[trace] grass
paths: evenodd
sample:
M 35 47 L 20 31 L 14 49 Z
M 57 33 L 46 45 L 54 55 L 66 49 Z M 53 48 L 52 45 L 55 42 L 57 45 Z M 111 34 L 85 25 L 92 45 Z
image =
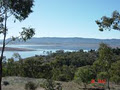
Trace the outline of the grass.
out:
M 43 83 L 45 80 L 43 79 L 38 79 L 30 78 L 20 77 L 16 77 L 12 76 L 14 77 L 3 77 L 3 80 L 1 81 L 8 81 L 9 83 L 9 85 L 5 86 L 6 85 L 2 85 L 2 89 L 5 90 L 26 90 L 24 88 L 26 83 L 30 81 L 34 82 L 34 83 L 38 84 L 38 88 L 37 90 L 44 90 L 44 88 L 40 87 L 39 84 Z
M 26 83 L 30 81 L 31 81 L 37 84 L 38 86 L 37 90 L 46 90 L 44 88 L 40 87 L 40 84 L 43 84 L 45 81 L 45 79 L 38 79 L 23 77 L 18 77 L 12 76 L 10 77 L 3 77 L 3 80 L 1 81 L 8 81 L 9 83 L 9 85 L 5 86 L 6 85 L 2 85 L 2 90 L 26 90 L 24 88 Z M 83 86 L 82 84 L 78 84 L 72 81 L 70 82 L 65 82 L 55 81 L 61 83 L 62 84 L 62 88 L 64 88 L 61 90 L 82 90 L 84 89 L 80 89 L 84 87 Z M 111 83 L 110 86 L 111 86 L 111 90 L 120 90 L 120 85 L 116 85 Z
M 26 90 L 24 88 L 26 83 L 30 81 L 34 82 L 34 83 L 38 84 L 39 88 L 38 86 L 37 90 L 46 90 L 44 88 L 40 87 L 40 84 L 43 84 L 45 81 L 45 79 L 37 79 L 31 78 L 21 77 L 17 77 L 13 76 L 11 77 L 3 77 L 3 81 L 8 81 L 9 83 L 9 85 L 5 86 L 6 85 L 2 85 L 3 90 Z M 55 81 L 63 84 L 62 85 L 63 90 L 81 90 L 79 89 L 80 87 L 81 86 L 73 82 L 65 82 Z

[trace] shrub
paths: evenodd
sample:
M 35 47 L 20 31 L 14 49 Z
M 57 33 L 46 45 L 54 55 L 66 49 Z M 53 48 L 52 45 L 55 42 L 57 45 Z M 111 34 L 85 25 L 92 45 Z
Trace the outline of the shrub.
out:
M 119 84 L 120 82 L 120 76 L 116 75 L 115 74 L 112 78 L 111 76 L 111 79 L 114 83 Z
M 47 81 L 45 83 L 45 89 L 48 90 L 55 90 L 55 82 L 51 79 L 47 79 Z
M 3 85 L 7 86 L 8 84 L 9 86 L 9 82 L 7 81 L 3 81 Z
M 62 84 L 60 83 L 55 83 L 52 79 L 48 79 L 42 84 L 40 84 L 40 88 L 41 87 L 45 88 L 45 90 L 62 90 Z
M 101 73 L 97 74 L 97 79 L 107 79 L 108 75 L 106 72 L 99 72 Z
M 61 83 L 56 83 L 56 89 L 54 90 L 62 90 L 62 86 Z
M 36 84 L 32 82 L 29 82 L 25 84 L 25 90 L 36 90 L 37 89 L 37 85 Z

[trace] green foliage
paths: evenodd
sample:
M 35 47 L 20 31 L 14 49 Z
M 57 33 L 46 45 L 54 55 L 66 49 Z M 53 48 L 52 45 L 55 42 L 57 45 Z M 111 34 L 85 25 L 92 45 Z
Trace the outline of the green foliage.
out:
M 101 80 L 105 79 L 106 80 L 108 76 L 109 75 L 105 72 L 101 72 L 97 74 L 97 79 L 101 79 Z
M 98 51 L 99 53 L 99 58 L 98 59 L 101 65 L 103 70 L 108 71 L 111 67 L 111 65 L 114 61 L 113 57 L 113 53 L 111 47 L 110 47 L 107 45 L 103 43 L 101 43 Z
M 46 89 L 44 90 L 62 90 L 62 86 L 61 83 L 57 83 L 55 82 L 51 79 L 47 79 L 43 84 L 44 85 L 40 85 L 44 88 Z
M 34 29 L 29 27 L 29 28 L 22 27 L 24 28 L 22 28 L 23 30 L 24 31 L 20 32 L 20 39 L 24 41 L 25 41 L 32 38 L 35 34 L 35 30 Z
M 103 69 L 102 65 L 99 60 L 96 60 L 91 67 L 93 72 L 94 72 L 94 77 L 97 78 L 97 74 L 101 72 Z
M 93 74 L 90 67 L 88 66 L 84 66 L 86 67 L 82 67 L 78 68 L 77 72 L 75 74 L 75 79 L 78 83 L 82 83 L 81 82 L 86 84 L 90 83 L 91 79 L 93 79 L 93 75 L 92 77 Z
M 77 83 L 83 83 L 85 88 L 85 90 L 86 90 L 88 82 L 89 84 L 91 80 L 91 79 L 95 78 L 93 76 L 92 70 L 91 72 L 91 67 L 89 66 L 84 66 L 86 67 L 82 67 L 78 68 L 77 72 L 75 74 L 74 78 Z
M 64 66 L 57 68 L 53 68 L 52 71 L 53 77 L 51 77 L 55 80 L 64 81 L 68 81 L 73 79 L 75 71 L 73 67 L 71 67 L 64 65 Z
M 114 54 L 119 55 L 120 55 L 120 48 L 116 47 L 118 48 L 113 48 L 112 50 Z
M 7 23 L 7 19 L 11 16 L 14 16 L 15 18 L 16 19 L 20 21 L 24 20 L 28 17 L 31 12 L 32 14 L 32 8 L 34 4 L 33 5 L 34 1 L 35 0 L 16 0 L 18 1 L 14 0 L 0 0 L 0 35 L 1 33 L 6 34 L 2 32 L 5 30 L 5 32 L 8 31 L 7 27 L 6 26 L 6 22 L 5 25 L 3 24 L 5 20 Z
M 55 67 L 64 66 L 62 65 L 72 66 L 79 67 L 87 65 L 92 65 L 94 61 L 95 61 L 97 57 L 97 53 L 95 51 L 91 52 L 77 51 L 79 52 L 71 52 L 73 53 L 69 52 L 63 53 L 64 52 L 59 53 L 61 52 L 55 53 L 54 53 L 50 56 L 54 58 L 52 62 L 54 66 Z
M 108 86 L 107 84 L 107 86 L 109 90 L 110 90 L 109 82 L 110 80 L 110 72 L 111 66 L 114 61 L 113 56 L 114 55 L 112 51 L 111 47 L 110 47 L 107 45 L 103 43 L 101 43 L 99 49 L 98 48 L 99 56 L 98 58 L 99 64 L 100 67 L 98 67 L 102 69 L 100 69 L 101 71 L 102 72 L 98 74 L 98 77 L 103 78 L 107 77 Z M 105 76 L 104 77 L 104 75 L 105 75 Z
M 0 0 L 0 34 L 4 35 L 3 36 L 3 41 L 1 53 L 0 60 L 0 84 L 1 84 L 2 78 L 2 69 L 3 65 L 2 64 L 4 52 L 6 45 L 13 40 L 14 41 L 17 39 L 13 37 L 12 38 L 12 39 L 6 43 L 6 38 L 8 30 L 7 25 L 8 18 L 11 16 L 12 16 L 16 17 L 14 18 L 20 21 L 25 20 L 29 15 L 32 11 L 32 9 L 31 9 L 33 5 L 34 0 Z M 11 59 L 9 62 L 8 60 L 7 71 L 6 68 L 3 68 L 4 72 L 3 70 L 4 74 L 3 75 L 6 75 L 5 72 L 10 75 L 17 75 L 19 67 L 18 67 L 16 62 L 14 63 L 15 62 Z M 28 39 L 32 38 L 32 37 L 35 33 L 34 34 L 34 29 L 32 28 L 23 28 L 23 30 L 20 34 L 22 39 L 25 41 Z M 16 69 L 14 68 L 17 68 L 15 72 L 11 70 L 15 70 Z M 1 85 L 0 86 L 0 90 L 1 90 Z M 19 35 L 18 37 L 20 37 Z
M 23 65 L 24 65 L 23 70 L 24 68 L 24 76 L 28 77 L 41 78 L 39 77 L 45 78 L 46 77 L 47 78 L 51 76 L 50 73 L 51 75 L 50 69 L 51 71 L 51 68 L 49 64 L 42 64 L 42 60 L 37 60 L 34 58 L 30 58 L 26 59 Z
M 5 13 L 7 8 L 7 12 L 8 12 L 14 16 L 15 16 L 15 18 L 21 21 L 22 20 L 26 19 L 28 16 L 32 11 L 31 6 L 32 8 L 34 0 L 16 0 L 18 1 L 14 0 L 0 0 L 0 7 L 1 7 L 0 11 L 3 11 L 1 15 Z
M 99 50 L 97 51 L 92 50 L 87 52 L 85 52 L 82 50 L 74 52 L 67 52 L 59 51 L 56 53 L 52 53 L 46 56 L 37 56 L 24 59 L 23 59 L 17 54 L 14 55 L 14 58 L 8 59 L 8 60 L 3 62 L 3 76 L 19 76 L 37 78 L 41 78 L 50 79 L 61 81 L 70 81 L 74 79 L 80 83 L 81 82 L 85 83 L 86 84 L 90 82 L 92 78 L 93 79 L 99 79 L 111 77 L 111 80 L 114 82 L 118 82 L 119 79 L 120 74 L 119 69 L 120 71 L 120 64 L 119 60 L 120 60 L 119 54 L 119 50 L 118 48 L 112 49 L 106 45 L 105 44 L 101 44 Z M 19 58 L 18 61 L 14 61 L 15 58 Z M 114 78 L 118 79 L 117 81 L 114 81 L 113 78 Z M 99 56 L 98 54 L 99 52 Z M 107 75 L 109 76 L 106 76 Z
M 3 65 L 3 75 L 6 75 L 13 76 L 17 75 L 19 67 L 18 69 L 18 63 L 13 60 L 15 59 L 12 58 L 10 59 L 8 59 L 7 63 Z
M 111 81 L 115 82 L 113 83 L 119 84 L 120 82 L 120 76 L 118 75 L 114 75 L 111 77 Z
M 120 76 L 120 60 L 119 60 L 116 62 L 112 63 L 111 70 L 112 74 L 115 74 Z
M 107 30 L 108 28 L 108 30 L 112 29 L 116 30 L 120 30 L 120 15 L 118 11 L 114 11 L 111 16 L 111 17 L 104 16 L 100 19 L 102 20 L 96 20 L 96 24 L 99 26 L 99 30 L 102 31 Z
M 120 83 L 120 60 L 112 64 L 111 69 L 111 80 L 116 83 L 118 83 L 116 84 Z
M 37 89 L 37 85 L 36 84 L 32 82 L 29 82 L 25 84 L 25 90 L 36 90 Z
M 55 82 L 51 79 L 47 79 L 47 80 L 44 84 L 45 90 L 55 90 Z
M 76 69 L 80 66 L 90 65 L 94 62 L 97 57 L 97 53 L 95 51 L 87 52 L 80 51 L 76 52 L 71 52 L 57 51 L 57 53 L 52 53 L 47 56 L 40 56 L 28 58 L 23 60 L 18 54 L 14 54 L 14 58 L 11 58 L 7 63 L 6 61 L 3 67 L 4 76 L 13 76 L 11 75 L 18 76 L 30 77 L 37 78 L 51 78 L 55 80 L 66 81 L 68 81 L 73 80 Z M 17 57 L 19 61 L 14 61 Z

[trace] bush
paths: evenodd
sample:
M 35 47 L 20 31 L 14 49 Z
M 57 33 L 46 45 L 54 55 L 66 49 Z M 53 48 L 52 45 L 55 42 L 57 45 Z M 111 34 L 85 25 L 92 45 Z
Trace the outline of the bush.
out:
M 101 73 L 97 74 L 97 79 L 107 79 L 108 77 L 108 76 L 107 72 L 99 72 Z
M 61 83 L 56 83 L 56 89 L 54 90 L 62 90 L 62 86 Z
M 52 79 L 59 81 L 68 81 L 73 80 L 74 76 L 75 69 L 73 68 L 75 67 L 69 66 L 64 65 L 58 68 L 54 68 L 52 71 L 53 75 Z
M 120 76 L 116 75 L 115 74 L 112 78 L 111 76 L 111 81 L 112 81 L 117 84 L 119 84 L 120 82 Z
M 37 89 L 37 85 L 36 84 L 32 82 L 29 82 L 25 84 L 25 90 L 36 90 Z
M 9 86 L 9 82 L 7 81 L 3 81 L 3 85 L 7 86 L 8 84 Z
M 45 90 L 55 90 L 55 82 L 51 79 L 47 79 L 47 80 L 44 84 Z
M 62 84 L 60 83 L 55 83 L 52 79 L 48 79 L 42 84 L 40 84 L 40 87 L 45 88 L 45 90 L 62 90 Z

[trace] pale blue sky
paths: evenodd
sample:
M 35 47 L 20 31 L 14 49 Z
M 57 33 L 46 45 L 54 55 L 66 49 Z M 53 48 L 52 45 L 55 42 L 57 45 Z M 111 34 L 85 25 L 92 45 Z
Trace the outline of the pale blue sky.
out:
M 120 13 L 120 0 L 35 0 L 35 6 L 33 7 L 33 11 L 34 11 L 27 19 L 21 22 L 17 21 L 16 23 L 13 23 L 14 18 L 9 19 L 8 24 L 9 31 L 8 33 L 8 37 L 12 36 L 13 35 L 17 36 L 18 34 L 21 30 L 20 28 L 24 26 L 28 27 L 30 26 L 36 29 L 36 33 L 35 37 L 75 37 L 94 38 L 98 38 L 105 39 L 116 38 L 120 39 L 120 31 L 116 31 L 112 30 L 110 31 L 106 31 L 102 32 L 98 31 L 98 27 L 95 22 L 95 20 L 99 19 L 103 16 L 105 15 L 110 16 L 111 14 L 114 10 L 118 10 Z M 1 39 L 3 37 L 1 36 L 0 36 Z

